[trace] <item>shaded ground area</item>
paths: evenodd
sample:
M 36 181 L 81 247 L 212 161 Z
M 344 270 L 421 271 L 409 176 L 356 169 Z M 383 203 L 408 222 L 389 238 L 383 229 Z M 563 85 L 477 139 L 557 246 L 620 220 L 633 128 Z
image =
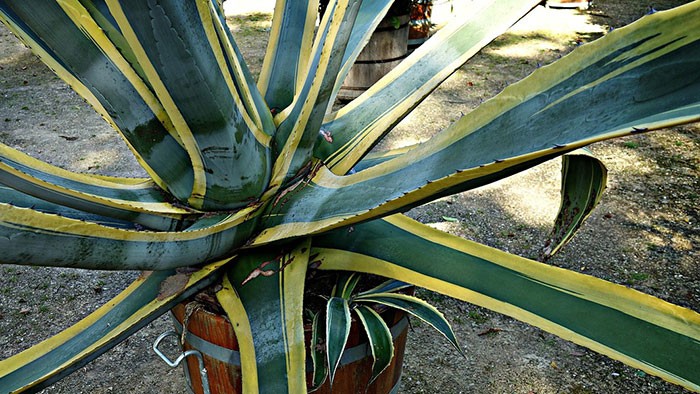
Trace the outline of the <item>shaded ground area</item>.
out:
M 699 191 L 700 137 L 697 124 L 660 132 L 595 145 L 591 149 L 606 162 L 610 171 L 608 188 L 603 202 L 582 229 L 579 235 L 549 263 L 624 284 L 700 312 L 700 251 Z M 447 343 L 430 329 L 413 321 L 401 393 L 680 393 L 684 390 L 502 315 L 425 291 L 418 294 L 437 305 L 451 320 L 467 354 L 466 360 L 453 351 Z M 598 1 L 587 13 L 539 8 L 457 72 L 394 131 L 383 147 L 397 147 L 426 139 L 507 86 L 570 51 L 578 45 L 644 16 L 649 5 L 643 1 Z M 101 119 L 2 28 L 0 38 L 0 141 L 71 170 L 134 176 L 144 175 L 125 147 Z M 559 203 L 559 164 L 556 160 L 507 180 L 467 193 L 439 200 L 408 213 L 413 217 L 447 231 L 527 257 L 536 257 L 549 231 Z M 110 299 L 135 278 L 138 274 L 0 266 L 0 360 L 67 327 Z M 169 328 L 167 318 L 161 318 L 94 362 L 43 392 L 50 393 L 122 393 L 133 392 L 186 393 L 181 370 L 170 370 L 149 349 L 155 337 Z M 263 48 L 269 26 L 269 14 L 251 14 L 231 19 L 235 37 L 243 48 Z M 259 69 L 263 49 L 245 51 L 253 69 Z M 667 9 L 684 1 L 655 1 L 655 9 Z

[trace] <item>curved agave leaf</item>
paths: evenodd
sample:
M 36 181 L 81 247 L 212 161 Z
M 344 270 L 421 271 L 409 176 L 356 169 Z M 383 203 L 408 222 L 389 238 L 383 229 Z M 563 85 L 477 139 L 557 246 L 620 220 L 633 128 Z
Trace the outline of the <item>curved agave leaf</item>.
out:
M 284 393 L 306 393 L 305 364 L 305 348 L 303 322 L 302 316 L 304 283 L 309 254 L 309 241 L 304 241 L 292 252 L 283 252 L 277 255 L 269 249 L 241 255 L 226 274 L 225 288 L 216 294 L 232 322 L 241 350 L 242 375 L 245 392 Z
M 362 2 L 351 33 L 348 42 L 347 47 L 343 56 L 342 65 L 338 72 L 328 108 L 326 112 L 330 112 L 332 105 L 341 87 L 351 68 L 363 49 L 369 41 L 373 33 L 384 17 L 387 13 L 394 0 L 370 0 Z
M 538 70 L 529 77 L 507 88 L 503 92 L 425 143 L 399 157 L 351 175 L 336 176 L 323 166 L 309 180 L 288 188 L 283 204 L 271 204 L 263 222 L 267 228 L 254 242 L 260 244 L 301 234 L 315 233 L 405 210 L 440 197 L 471 189 L 503 178 L 557 156 L 594 142 L 693 121 L 700 119 L 700 80 L 695 72 L 700 62 L 700 2 L 694 2 L 670 11 L 651 15 L 623 29 L 615 30 L 602 39 L 583 46 L 551 65 Z
M 270 137 L 276 132 L 276 126 L 273 119 L 272 114 L 260 91 L 258 90 L 253 77 L 238 46 L 234 45 L 235 41 L 231 32 L 227 26 L 225 16 L 222 10 L 212 2 L 211 5 L 213 14 L 218 20 L 212 20 L 225 54 L 225 60 L 228 65 L 230 74 L 236 76 L 235 82 L 245 85 L 241 88 L 235 85 L 231 88 L 232 79 L 226 79 L 230 89 L 236 89 L 243 100 L 242 104 L 245 108 L 248 115 L 265 134 L 258 136 L 264 143 L 264 145 L 269 146 L 271 139 Z
M 390 293 L 373 293 L 371 294 L 358 295 L 352 299 L 356 302 L 362 302 L 375 303 L 402 310 L 411 314 L 429 324 L 443 335 L 454 345 L 456 349 L 462 352 L 451 326 L 442 313 L 428 303 L 416 297 L 404 294 Z
M 402 281 L 398 280 L 391 279 L 386 281 L 371 289 L 358 293 L 358 296 L 362 296 L 375 294 L 380 293 L 394 292 L 411 287 L 411 285 Z
M 0 184 L 0 202 L 8 204 L 12 206 L 31 209 L 39 212 L 57 215 L 83 221 L 88 221 L 104 225 L 109 227 L 129 229 L 136 229 L 136 227 L 132 222 L 115 219 L 97 215 L 59 205 L 40 199 L 31 196 L 6 186 Z
M 443 328 L 442 323 L 447 324 L 449 334 L 453 333 L 445 320 L 439 321 L 440 313 L 426 303 L 413 297 L 396 301 L 392 301 L 391 293 L 385 291 L 393 291 L 410 286 L 402 282 L 391 280 L 385 282 L 374 288 L 353 296 L 354 291 L 361 277 L 357 272 L 340 272 L 326 306 L 326 335 L 325 339 L 328 364 L 328 371 L 324 370 L 327 365 L 317 366 L 314 360 L 314 380 L 322 384 L 326 374 L 330 374 L 331 384 L 336 370 L 342 358 L 347 344 L 352 322 L 350 315 L 352 309 L 356 312 L 365 329 L 373 359 L 372 375 L 367 385 L 369 386 L 384 369 L 390 364 L 393 357 L 393 338 L 390 330 L 380 315 L 371 308 L 360 303 L 381 304 L 407 311 L 425 319 L 439 329 Z M 432 315 L 428 312 L 437 312 L 437 319 Z M 312 354 L 320 351 L 312 347 Z M 384 297 L 389 295 L 389 301 L 385 302 Z M 316 340 L 312 340 L 312 346 L 316 346 Z
M 252 328 L 245 309 L 240 297 L 228 277 L 224 276 L 222 283 L 222 288 L 216 293 L 217 299 L 229 318 L 235 333 L 239 348 L 241 366 L 242 389 L 243 393 L 259 393 L 255 347 L 253 341 Z
M 183 220 L 197 213 L 193 210 L 177 207 L 166 200 L 163 192 L 150 179 L 127 179 L 74 173 L 54 166 L 31 157 L 0 143 L 0 182 L 35 197 L 58 204 L 96 214 L 133 222 L 157 230 L 176 230 L 181 226 Z
M 333 297 L 338 297 L 350 300 L 353 292 L 358 283 L 361 278 L 361 275 L 354 273 L 340 273 L 335 285 L 332 290 L 331 295 Z
M 377 165 L 390 160 L 401 156 L 412 149 L 416 148 L 419 144 L 415 144 L 386 151 L 373 151 L 369 153 L 359 162 L 357 164 L 350 172 L 352 174 Z
M 156 318 L 170 310 L 178 302 L 200 291 L 214 282 L 221 268 L 229 260 L 224 260 L 209 265 L 190 275 L 177 274 L 173 271 L 161 271 L 144 274 L 118 296 L 73 326 L 50 338 L 14 356 L 0 361 L 0 393 L 28 392 L 35 392 L 50 385 L 78 369 L 124 340 Z
M 373 359 L 372 374 L 368 386 L 389 366 L 394 354 L 393 338 L 389 328 L 379 314 L 370 307 L 364 305 L 360 305 L 354 309 L 363 325 L 368 338 Z
M 238 208 L 256 200 L 267 186 L 270 168 L 269 136 L 259 128 L 246 112 L 238 91 L 246 93 L 249 87 L 246 82 L 238 80 L 243 74 L 230 73 L 228 61 L 234 60 L 223 53 L 222 48 L 235 46 L 227 34 L 217 33 L 218 15 L 213 15 L 209 0 L 181 3 L 107 0 L 107 4 L 125 38 L 134 52 L 159 100 L 181 136 L 184 144 L 193 155 L 194 183 L 189 203 L 196 208 L 205 210 Z
M 540 259 L 547 259 L 552 256 L 573 237 L 575 233 L 599 202 L 607 184 L 607 170 L 604 164 L 585 150 L 579 150 L 566 155 L 562 156 L 562 174 L 561 203 L 553 231 L 546 243 Z
M 254 231 L 256 223 L 255 208 L 247 208 L 233 215 L 205 217 L 185 231 L 175 232 L 157 232 L 115 228 L 107 226 L 39 212 L 33 210 L 0 203 L 0 256 L 0 263 L 8 264 L 56 266 L 95 269 L 148 270 L 162 270 L 195 265 L 231 254 L 234 249 L 243 245 Z
M 148 87 L 129 63 L 90 18 L 89 14 L 80 16 L 80 6 L 74 4 L 70 12 L 54 1 L 43 0 L 34 2 L 2 0 L 0 4 L 0 19 L 45 63 L 96 109 L 122 136 L 134 153 L 141 164 L 160 187 L 167 190 L 179 199 L 186 200 L 192 189 L 193 176 L 190 158 L 187 151 L 180 145 L 181 140 L 161 105 Z
M 270 107 L 279 112 L 291 104 L 303 81 L 300 78 L 308 67 L 307 63 L 310 56 L 318 7 L 318 0 L 277 0 L 273 16 L 273 21 L 268 46 L 258 84 L 259 90 L 264 93 L 265 99 Z
M 339 230 L 314 238 L 312 254 L 318 254 L 319 269 L 365 272 L 401 280 L 500 312 L 538 327 L 571 341 L 692 390 L 700 390 L 700 340 L 700 314 L 628 288 L 585 275 L 529 260 L 453 236 L 413 221 L 401 215 L 394 215 L 389 218 L 356 225 L 354 231 Z M 427 255 L 441 264 L 424 264 Z
M 326 316 L 326 350 L 330 381 L 332 385 L 335 373 L 338 367 L 345 347 L 350 333 L 351 324 L 351 320 L 349 304 L 347 299 L 339 297 L 332 297 L 327 301 Z
M 599 202 L 606 187 L 607 181 L 607 170 L 604 164 L 596 158 L 586 149 L 581 149 L 562 156 L 562 200 L 553 231 L 547 241 L 539 259 L 545 260 L 553 256 L 571 239 Z M 417 147 L 414 145 L 389 151 L 370 153 L 353 169 L 359 171 L 374 166 L 397 157 Z
M 267 191 L 268 195 L 279 190 L 280 186 L 285 185 L 304 174 L 312 157 L 313 150 L 325 112 L 330 102 L 333 88 L 352 29 L 361 1 L 335 0 L 330 3 L 322 22 L 314 45 L 310 67 L 314 72 L 308 74 L 303 86 L 288 109 L 277 116 L 275 120 L 280 123 L 275 137 L 276 157 L 271 184 L 275 187 Z
M 312 336 L 310 346 L 310 351 L 313 367 L 313 372 L 311 386 L 308 392 L 312 392 L 322 386 L 328 376 L 328 370 L 326 362 L 324 339 L 323 334 L 325 330 L 325 326 L 320 319 L 321 313 L 317 312 L 314 316 L 312 323 Z
M 397 67 L 359 97 L 337 112 L 327 116 L 321 128 L 332 136 L 333 141 L 329 143 L 319 136 L 314 155 L 325 162 L 335 174 L 344 175 L 395 125 L 443 81 L 483 47 L 507 29 L 540 2 L 532 0 L 492 0 L 481 7 L 472 7 L 469 14 L 458 20 L 454 20 L 415 51 Z
M 124 57 L 141 79 L 148 85 L 145 73 L 138 62 L 135 55 L 126 41 L 108 7 L 105 0 L 79 0 L 81 4 L 90 15 L 95 23 L 102 29 L 109 39 Z M 73 1 L 71 4 L 75 4 Z

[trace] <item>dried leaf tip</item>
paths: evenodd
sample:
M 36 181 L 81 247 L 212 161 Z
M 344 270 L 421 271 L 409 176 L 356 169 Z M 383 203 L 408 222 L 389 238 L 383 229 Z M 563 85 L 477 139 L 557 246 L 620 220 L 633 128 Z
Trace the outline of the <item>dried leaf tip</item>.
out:
M 332 143 L 333 141 L 332 135 L 330 131 L 321 129 L 320 130 L 319 132 L 323 138 L 329 143 Z

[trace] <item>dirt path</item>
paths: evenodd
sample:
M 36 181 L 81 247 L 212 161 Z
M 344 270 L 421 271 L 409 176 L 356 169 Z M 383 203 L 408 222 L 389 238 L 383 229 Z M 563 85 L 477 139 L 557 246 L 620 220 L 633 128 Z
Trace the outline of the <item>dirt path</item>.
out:
M 697 125 L 597 145 L 592 148 L 609 166 L 610 182 L 604 201 L 578 235 L 551 263 L 621 283 L 700 312 L 700 273 L 698 268 L 700 235 L 698 177 L 700 138 Z M 444 340 L 423 325 L 413 322 L 401 393 L 680 393 L 684 390 L 504 316 L 428 292 L 419 295 L 435 303 L 453 323 L 467 354 L 466 360 L 455 353 Z M 143 174 L 116 136 L 101 119 L 2 28 L 0 32 L 0 141 L 70 170 L 135 176 Z M 427 138 L 506 86 L 570 51 L 577 45 L 638 18 L 645 14 L 647 5 L 634 0 L 618 1 L 599 1 L 589 13 L 540 8 L 456 73 L 395 130 L 385 147 L 409 144 Z M 410 212 L 413 217 L 447 231 L 528 257 L 536 256 L 548 232 L 558 206 L 559 165 L 556 160 L 505 181 L 467 193 L 442 199 Z M 0 266 L 0 360 L 67 327 L 121 291 L 137 274 Z M 169 370 L 149 349 L 154 338 L 169 327 L 167 318 L 161 318 L 94 362 L 43 392 L 48 393 L 186 393 L 181 370 Z M 232 20 L 234 33 L 242 46 L 249 48 L 264 41 L 270 16 L 257 14 Z M 654 2 L 659 10 L 684 1 Z M 263 51 L 247 50 L 248 57 L 258 59 Z M 259 67 L 259 60 L 252 60 L 253 67 Z

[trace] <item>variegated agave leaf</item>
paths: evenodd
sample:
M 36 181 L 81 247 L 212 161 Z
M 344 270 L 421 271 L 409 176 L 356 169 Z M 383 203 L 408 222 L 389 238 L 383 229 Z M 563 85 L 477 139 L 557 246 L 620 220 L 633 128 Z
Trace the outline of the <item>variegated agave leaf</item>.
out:
M 161 0 L 0 0 L 0 20 L 76 91 L 120 134 L 150 178 L 137 180 L 79 174 L 56 168 L 0 143 L 0 259 L 1 263 L 103 269 L 153 270 L 109 304 L 64 333 L 0 363 L 0 392 L 36 391 L 88 362 L 184 297 L 221 277 L 218 299 L 234 324 L 240 345 L 245 392 L 306 392 L 302 299 L 307 267 L 373 273 L 427 288 L 504 313 L 693 390 L 700 391 L 700 314 L 623 287 L 484 247 L 410 221 L 398 213 L 433 200 L 484 185 L 595 142 L 700 120 L 700 1 L 653 15 L 591 43 L 511 86 L 422 145 L 380 153 L 369 151 L 441 82 L 537 4 L 539 0 L 490 0 L 465 18 L 453 21 L 359 98 L 337 112 L 329 112 L 340 82 L 392 1 L 332 0 L 316 29 L 317 0 L 277 0 L 269 44 L 259 81 L 253 79 L 216 0 L 173 2 Z M 575 154 L 565 158 L 561 213 L 546 254 L 551 254 L 567 241 L 596 204 L 605 185 L 605 170 L 595 159 Z M 325 312 L 331 321 L 317 338 L 344 338 L 349 322 L 348 292 L 340 289 Z M 387 295 L 388 286 L 358 295 L 356 300 L 387 303 L 414 311 L 442 328 L 444 319 L 420 302 Z M 386 330 L 370 309 L 358 308 L 359 320 L 372 334 L 376 376 L 387 362 Z M 194 267 L 176 291 L 160 299 L 158 286 L 179 267 Z M 330 378 L 337 363 L 339 341 L 326 344 Z M 323 381 L 324 371 L 313 379 L 314 386 Z

